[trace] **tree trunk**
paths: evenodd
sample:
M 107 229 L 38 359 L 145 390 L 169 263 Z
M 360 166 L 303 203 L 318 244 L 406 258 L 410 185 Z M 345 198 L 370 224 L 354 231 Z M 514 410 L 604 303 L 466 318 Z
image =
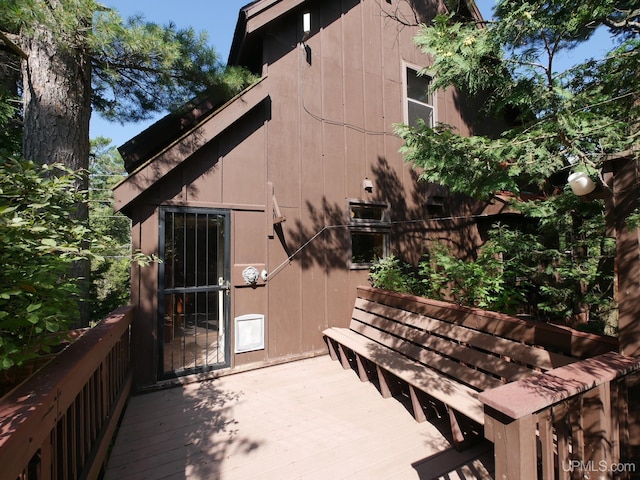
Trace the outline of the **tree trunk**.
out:
M 65 42 L 48 27 L 40 24 L 24 38 L 23 48 L 28 57 L 22 61 L 24 117 L 23 152 L 25 158 L 42 164 L 61 163 L 74 170 L 88 171 L 89 149 L 89 124 L 91 112 L 91 64 L 85 48 Z M 88 325 L 89 313 L 88 294 L 90 266 L 88 261 L 81 261 L 73 268 L 72 275 L 79 278 L 80 296 L 80 326 Z M 77 206 L 77 218 L 88 222 L 88 207 L 85 202 Z M 77 189 L 87 192 L 88 187 L 88 177 L 86 173 L 78 180 Z M 58 5 L 50 8 L 63 8 Z

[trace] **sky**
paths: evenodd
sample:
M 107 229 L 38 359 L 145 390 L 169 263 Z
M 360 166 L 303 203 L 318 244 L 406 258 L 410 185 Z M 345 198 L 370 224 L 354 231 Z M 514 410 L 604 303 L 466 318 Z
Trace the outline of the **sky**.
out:
M 104 5 L 117 9 L 123 18 L 138 14 L 142 14 L 146 20 L 161 24 L 172 22 L 179 28 L 193 27 L 197 32 L 207 32 L 209 42 L 215 49 L 222 61 L 227 61 L 239 12 L 251 0 L 181 0 L 177 2 L 172 0 L 101 0 Z M 162 114 L 150 121 L 133 123 L 122 125 L 102 119 L 98 114 L 94 113 L 91 120 L 90 131 L 91 139 L 100 136 L 110 138 L 115 145 L 119 146 L 135 136 L 164 115 Z
M 141 13 L 147 20 L 162 24 L 173 22 L 179 28 L 193 27 L 197 32 L 207 32 L 210 43 L 224 62 L 228 59 L 229 52 L 240 9 L 251 1 L 249 0 L 181 0 L 177 2 L 168 0 L 101 0 L 104 5 L 117 9 L 124 18 Z M 95 113 L 92 115 L 90 135 L 92 139 L 98 136 L 109 137 L 116 146 L 120 146 L 163 116 L 163 114 L 149 121 L 121 125 L 116 122 L 108 122 Z M 601 35 L 590 45 L 580 51 L 574 52 L 565 61 L 570 62 L 578 61 L 588 56 L 596 56 L 610 45 L 605 35 Z M 484 18 L 490 18 L 494 0 L 475 0 Z

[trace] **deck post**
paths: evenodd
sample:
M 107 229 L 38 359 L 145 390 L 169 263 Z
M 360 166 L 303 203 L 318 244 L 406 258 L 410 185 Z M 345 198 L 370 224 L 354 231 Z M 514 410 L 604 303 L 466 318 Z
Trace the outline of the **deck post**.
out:
M 640 228 L 630 228 L 627 222 L 630 214 L 638 207 L 640 180 L 640 164 L 637 151 L 627 151 L 611 157 L 605 164 L 605 168 L 612 179 L 613 197 L 607 204 L 608 224 L 614 226 L 616 241 L 616 263 L 618 305 L 619 351 L 624 355 L 640 358 Z M 637 415 L 629 419 L 631 459 L 640 457 L 640 420 Z M 631 386 L 628 395 L 631 404 L 630 411 L 637 411 L 640 406 L 640 386 Z
M 616 260 L 618 283 L 619 323 L 619 333 L 620 353 L 629 356 L 640 357 L 640 300 L 640 269 L 637 265 L 640 261 L 640 228 L 628 228 L 628 218 L 638 206 L 638 189 L 640 185 L 640 166 L 635 152 L 628 152 L 610 160 L 608 167 L 612 171 L 613 183 L 613 200 L 608 206 L 608 213 L 611 217 L 608 222 L 614 226 L 616 239 Z
M 536 431 L 533 414 L 529 414 L 519 419 L 508 422 L 500 420 L 493 423 L 493 429 L 495 452 L 495 480 L 523 480 L 537 478 Z
M 611 438 L 613 434 L 611 416 L 611 394 L 610 383 L 605 383 L 590 391 L 585 393 L 583 397 L 583 408 L 585 443 L 589 448 L 585 455 L 587 461 L 591 460 L 594 464 L 599 465 L 605 464 L 612 465 L 613 449 L 615 446 L 615 439 Z

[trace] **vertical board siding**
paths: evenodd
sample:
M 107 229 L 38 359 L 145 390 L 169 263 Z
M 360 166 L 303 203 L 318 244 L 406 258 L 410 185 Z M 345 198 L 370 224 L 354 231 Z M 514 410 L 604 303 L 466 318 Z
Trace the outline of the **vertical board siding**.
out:
M 259 31 L 249 32 L 252 48 L 259 48 L 266 77 L 260 84 L 268 96 L 262 105 L 247 112 L 194 154 L 184 160 L 180 168 L 142 195 L 132 210 L 153 209 L 155 214 L 139 216 L 135 225 L 137 242 L 145 253 L 158 252 L 158 205 L 225 207 L 233 211 L 232 264 L 264 264 L 269 272 L 280 269 L 265 285 L 251 290 L 233 278 L 231 319 L 244 313 L 265 313 L 266 351 L 234 355 L 233 366 L 305 354 L 323 349 L 322 331 L 329 326 L 346 326 L 358 286 L 368 282 L 368 270 L 349 269 L 348 199 L 389 202 L 394 225 L 392 244 L 396 251 L 411 251 L 418 257 L 430 230 L 411 222 L 425 217 L 424 196 L 413 171 L 398 152 L 403 142 L 393 134 L 393 124 L 404 121 L 403 69 L 406 63 L 427 67 L 431 61 L 412 44 L 418 27 L 401 25 L 391 18 L 397 7 L 405 18 L 414 18 L 406 2 L 389 4 L 375 0 L 305 1 L 312 18 L 312 32 L 302 44 L 302 6 L 281 14 L 277 1 L 256 13 L 252 20 L 265 22 Z M 141 316 L 134 328 L 138 385 L 154 384 L 157 370 L 157 266 L 138 271 L 134 277 L 134 297 Z M 437 106 L 439 118 L 459 128 L 465 126 L 453 90 L 439 95 Z M 276 228 L 270 224 L 272 202 L 270 184 L 286 221 Z M 288 262 L 286 258 L 325 227 L 330 227 Z M 367 176 L 375 185 L 372 193 L 364 192 L 361 181 Z M 475 239 L 474 226 L 453 235 Z M 444 224 L 428 225 L 439 236 Z M 261 312 L 246 311 L 263 305 Z M 215 114 L 204 123 L 217 121 Z

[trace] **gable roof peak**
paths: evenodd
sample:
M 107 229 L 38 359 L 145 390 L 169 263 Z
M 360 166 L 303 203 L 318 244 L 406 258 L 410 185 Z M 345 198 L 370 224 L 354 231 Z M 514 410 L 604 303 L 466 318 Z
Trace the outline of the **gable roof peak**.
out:
M 264 27 L 306 3 L 313 3 L 309 0 L 256 0 L 249 3 L 240 9 L 227 64 L 234 65 L 242 64 L 242 60 L 246 52 L 259 44 L 259 33 Z M 474 0 L 453 0 L 466 10 L 471 17 L 482 20 L 482 16 Z M 435 3 L 440 5 L 443 0 L 387 0 L 388 3 L 407 2 L 412 8 L 420 10 Z M 323 4 L 343 0 L 323 0 Z M 366 0 L 358 0 L 361 2 Z

